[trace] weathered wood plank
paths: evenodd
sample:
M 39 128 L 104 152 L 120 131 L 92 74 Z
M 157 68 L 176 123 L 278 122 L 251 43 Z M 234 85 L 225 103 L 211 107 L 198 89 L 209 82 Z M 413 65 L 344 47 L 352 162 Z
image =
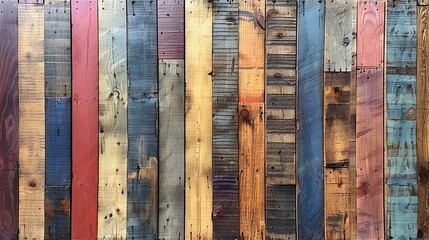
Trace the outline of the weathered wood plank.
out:
M 267 137 L 265 153 L 266 159 L 266 216 L 267 220 L 266 233 L 266 239 L 296 238 L 296 223 L 295 214 L 296 190 L 295 161 L 296 157 L 295 140 L 295 107 L 296 83 L 297 5 L 297 1 L 278 0 L 280 1 L 267 1 L 266 6 L 266 45 L 265 49 L 266 61 L 265 86 L 266 126 L 265 133 Z M 270 141 L 280 137 L 281 141 Z
M 18 23 L 18 12 L 17 1 L 13 0 L 9 0 L 0 2 L 0 29 L 2 33 L 0 37 L 0 111 L 3 115 L 0 119 L 0 213 L 0 239 L 7 239 L 16 238 L 18 231 L 18 140 L 18 38 Z
M 213 128 L 213 239 L 239 239 L 239 187 L 237 179 L 239 178 L 238 169 L 238 119 L 237 115 L 238 97 L 238 3 L 230 0 L 219 0 L 213 2 Z
M 416 165 L 416 72 L 416 4 L 405 0 L 388 1 L 386 29 L 387 33 L 386 58 L 387 69 L 386 82 L 386 131 L 386 152 L 387 158 L 385 162 L 385 211 L 386 237 L 393 239 L 417 239 L 417 177 L 415 169 Z
M 72 15 L 72 85 L 72 198 L 71 220 L 72 230 L 71 239 L 81 239 L 85 238 L 92 239 L 96 238 L 97 234 L 97 210 L 98 160 L 98 63 L 97 8 L 97 1 L 71 1 Z
M 172 60 L 159 60 L 159 137 L 160 141 L 159 150 L 159 217 L 158 239 L 184 239 L 185 198 L 184 183 L 184 157 L 185 155 L 184 143 L 185 130 L 184 132 L 185 119 L 184 112 L 185 100 L 184 93 L 185 89 L 184 68 L 184 59 Z
M 323 67 L 323 59 L 324 48 L 323 44 L 324 34 L 324 1 L 299 1 L 298 8 L 298 20 L 299 24 L 298 31 L 298 102 L 297 161 L 297 186 L 298 184 L 297 207 L 298 237 L 301 239 L 323 239 L 324 233 L 323 166 L 323 126 L 323 108 L 322 101 Z
M 186 40 L 185 49 L 185 90 L 186 94 L 185 103 L 185 127 L 186 131 L 185 174 L 186 179 L 185 186 L 185 239 L 212 239 L 213 234 L 212 217 L 212 5 L 211 1 L 205 0 L 186 0 L 185 5 L 185 36 Z
M 166 59 L 184 59 L 184 1 L 176 0 L 158 0 L 158 52 L 159 58 Z
M 21 4 L 44 4 L 44 0 L 18 0 L 18 3 Z
M 157 67 L 157 29 L 156 18 L 157 14 L 156 1 L 134 0 L 128 1 L 127 16 L 127 33 L 128 49 L 127 53 L 128 63 L 128 89 L 129 93 L 128 100 L 128 174 L 127 215 L 127 239 L 157 239 L 158 209 L 158 138 L 157 134 L 158 100 L 157 78 L 158 74 Z
M 239 104 L 238 108 L 239 116 L 239 195 L 240 217 L 240 239 L 265 239 L 266 232 L 265 225 L 265 163 L 264 158 L 265 132 L 264 125 L 265 121 L 264 96 L 264 82 L 265 53 L 264 49 L 265 31 L 265 1 L 249 0 L 251 1 L 239 1 L 239 61 L 238 65 L 239 73 Z
M 45 201 L 45 239 L 50 239 L 54 240 L 61 239 L 70 239 L 70 186 L 46 186 L 45 190 L 46 194 Z
M 45 124 L 44 89 L 44 9 L 43 5 L 33 5 L 19 4 L 18 9 L 18 63 L 19 85 L 19 149 L 20 163 L 19 172 L 19 239 L 44 239 L 44 204 L 45 172 Z
M 126 13 L 126 1 L 118 0 L 112 1 L 98 1 L 98 16 L 99 62 L 99 157 L 98 208 L 98 238 L 126 238 L 127 203 L 127 162 L 128 158 L 127 154 L 128 146 L 127 121 L 128 91 L 127 66 L 127 57 L 126 34 L 127 30 Z M 130 176 L 130 178 L 147 178 L 146 174 L 138 172 L 137 176 Z M 146 167 L 154 167 L 151 163 Z

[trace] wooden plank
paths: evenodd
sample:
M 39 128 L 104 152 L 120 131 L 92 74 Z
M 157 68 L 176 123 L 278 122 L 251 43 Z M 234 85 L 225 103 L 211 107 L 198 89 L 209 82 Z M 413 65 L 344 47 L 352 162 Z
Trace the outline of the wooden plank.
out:
M 45 201 L 45 239 L 70 239 L 70 186 L 46 186 L 45 190 L 46 194 Z
M 44 0 L 18 0 L 18 3 L 21 4 L 44 4 Z
M 127 51 L 128 65 L 128 89 L 129 93 L 128 102 L 128 174 L 127 215 L 127 239 L 157 239 L 158 185 L 158 151 L 157 120 L 158 115 L 157 62 L 157 30 L 156 17 L 157 13 L 156 2 L 142 0 L 134 1 L 128 1 L 127 16 L 127 35 L 128 47 Z
M 97 1 L 71 1 L 72 15 L 72 76 L 72 163 L 73 170 L 71 222 L 72 228 L 71 239 L 87 238 L 94 239 L 97 235 L 97 203 L 98 165 L 98 52 L 97 19 Z
M 98 1 L 99 54 L 99 155 L 98 212 L 98 238 L 126 238 L 127 202 L 127 162 L 128 158 L 127 153 L 128 147 L 127 120 L 128 90 L 127 67 L 127 57 L 126 34 L 127 30 L 126 13 L 126 1 L 116 0 L 112 1 Z M 130 176 L 130 178 L 146 178 L 144 171 L 135 176 Z M 154 167 L 149 160 L 147 167 Z
M 332 1 L 326 1 L 325 24 L 325 41 L 324 64 L 324 71 L 337 72 L 351 71 L 353 62 L 352 61 L 352 57 L 355 52 L 356 44 L 356 8 L 357 6 L 355 1 L 339 0 L 334 0 Z
M 298 184 L 297 207 L 298 237 L 301 239 L 320 239 L 324 238 L 324 223 L 323 176 L 323 126 L 323 107 L 322 103 L 323 65 L 323 56 L 324 48 L 323 44 L 324 34 L 324 2 L 314 1 L 298 1 L 298 20 L 300 27 L 298 27 L 298 39 L 307 39 L 307 41 L 298 41 L 298 112 L 297 116 L 298 120 L 297 142 L 297 186 Z
M 18 233 L 18 153 L 18 53 L 18 25 L 17 23 L 18 19 L 17 2 L 14 0 L 10 0 L 0 2 L 0 28 L 2 32 L 0 35 L 0 73 L 0 111 L 3 115 L 0 119 L 0 213 L 0 239 L 10 239 L 16 237 Z
M 297 1 L 278 0 L 280 1 L 267 1 L 266 6 L 266 53 L 265 94 L 266 117 L 265 115 L 266 126 L 265 133 L 267 137 L 265 153 L 266 159 L 266 210 L 267 226 L 266 239 L 292 238 L 296 238 L 296 220 L 295 216 L 296 206 L 296 187 L 295 164 L 296 155 L 295 142 L 295 112 L 296 78 L 297 10 Z M 270 141 L 280 136 L 281 141 Z M 291 136 L 294 141 L 289 141 L 287 136 Z
M 252 0 L 239 2 L 239 61 L 238 65 L 239 73 L 239 104 L 238 108 L 239 118 L 239 173 L 240 171 L 239 184 L 240 228 L 240 239 L 265 239 L 266 232 L 265 225 L 265 172 L 264 149 L 265 140 L 264 135 L 265 130 L 264 127 L 265 118 L 264 109 L 264 82 L 265 53 L 264 49 L 265 31 L 265 1 L 257 1 Z
M 211 239 L 213 234 L 212 217 L 212 5 L 211 1 L 205 0 L 186 0 L 185 5 L 185 37 L 186 41 L 185 48 L 185 90 L 186 94 L 185 103 L 185 137 L 186 141 L 185 164 L 185 239 Z
M 429 5 L 429 1 L 427 0 L 418 0 L 417 3 L 418 6 L 425 6 Z
M 237 116 L 238 94 L 238 2 L 233 2 L 229 0 L 213 1 L 213 127 L 212 125 L 213 133 L 213 239 L 239 239 L 239 185 L 237 179 L 239 178 L 238 169 L 238 120 Z
M 418 217 L 417 221 L 418 225 L 418 232 L 417 237 L 420 239 L 429 238 L 429 175 L 429 148 L 427 147 L 429 142 L 429 129 L 425 126 L 429 118 L 429 112 L 426 105 L 429 104 L 429 89 L 427 84 L 428 78 L 427 73 L 429 70 L 429 59 L 427 50 L 429 49 L 428 33 L 429 27 L 429 6 L 419 6 L 417 9 L 417 68 L 416 91 L 416 132 L 417 140 L 416 144 L 417 152 L 417 163 L 416 169 L 418 185 Z
M 19 85 L 19 154 L 20 158 L 19 177 L 19 239 L 44 239 L 44 204 L 45 172 L 45 124 L 44 89 L 44 9 L 43 5 L 31 5 L 19 4 L 18 9 L 18 63 Z
M 386 62 L 387 66 L 386 85 L 386 102 L 387 106 L 386 117 L 386 153 L 387 157 L 385 163 L 385 211 L 386 237 L 393 239 L 417 239 L 417 177 L 415 169 L 416 161 L 416 81 L 416 4 L 405 0 L 388 2 L 386 27 L 387 41 L 386 49 L 387 55 Z
M 184 60 L 167 60 L 159 60 L 159 138 L 160 140 L 159 151 L 159 222 L 158 235 L 159 239 L 169 239 L 173 238 L 184 239 L 185 200 L 184 183 L 184 158 L 185 154 L 184 143 L 185 130 L 184 132 L 185 119 L 184 112 L 185 100 L 184 93 L 185 89 L 184 84 Z
M 158 52 L 159 58 L 166 59 L 184 59 L 184 1 L 176 0 L 158 0 Z

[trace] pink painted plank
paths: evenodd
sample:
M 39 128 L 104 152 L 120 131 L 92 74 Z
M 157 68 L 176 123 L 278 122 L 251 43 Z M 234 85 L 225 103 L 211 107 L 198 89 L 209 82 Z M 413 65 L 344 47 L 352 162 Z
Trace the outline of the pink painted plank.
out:
M 71 223 L 72 231 L 71 239 L 96 239 L 97 235 L 97 207 L 98 165 L 98 39 L 97 16 L 97 1 L 82 1 L 75 0 L 71 1 L 72 15 L 72 107 L 72 207 Z
M 358 11 L 357 34 L 357 67 L 366 66 L 382 66 L 384 53 L 383 54 L 384 15 L 385 3 L 382 1 L 366 1 L 360 0 L 358 3 Z
M 184 57 L 184 0 L 158 0 L 158 54 L 160 59 L 183 59 Z

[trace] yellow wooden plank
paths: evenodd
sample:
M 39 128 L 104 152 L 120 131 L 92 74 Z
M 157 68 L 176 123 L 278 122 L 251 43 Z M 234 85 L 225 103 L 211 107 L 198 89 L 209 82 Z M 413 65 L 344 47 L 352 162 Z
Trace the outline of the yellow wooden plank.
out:
M 19 178 L 19 239 L 44 239 L 44 202 L 45 172 L 45 125 L 44 92 L 44 10 L 43 5 L 34 5 L 20 4 L 18 8 L 18 62 L 19 84 L 19 155 L 20 159 Z
M 186 178 L 185 189 L 185 239 L 212 239 L 212 221 L 211 217 L 212 209 L 212 79 L 211 75 L 212 61 L 212 4 L 210 0 L 186 0 L 185 5 L 185 37 L 186 41 L 185 48 L 185 74 L 186 84 L 185 121 L 186 131 L 185 174 Z
M 127 199 L 127 132 L 127 99 L 128 91 L 126 55 L 127 51 L 126 46 L 126 1 L 116 0 L 110 1 L 98 1 L 99 33 L 99 162 L 98 217 L 98 238 L 103 239 L 126 239 Z

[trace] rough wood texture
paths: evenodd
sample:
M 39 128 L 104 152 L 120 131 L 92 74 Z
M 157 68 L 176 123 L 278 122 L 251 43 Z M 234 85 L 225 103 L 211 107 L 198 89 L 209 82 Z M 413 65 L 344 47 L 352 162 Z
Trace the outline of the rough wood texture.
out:
M 326 1 L 325 26 L 325 38 L 324 67 L 324 71 L 337 72 L 351 71 L 353 62 L 352 61 L 352 56 L 354 55 L 356 46 L 356 10 L 356 1 L 340 0 L 333 0 L 331 1 Z
M 97 235 L 97 195 L 98 173 L 98 47 L 97 24 L 97 1 L 81 1 L 75 0 L 71 1 L 72 15 L 72 85 L 72 198 L 71 220 L 72 230 L 71 239 L 94 239 Z
M 265 131 L 267 139 L 265 152 L 266 160 L 266 219 L 267 239 L 290 238 L 296 238 L 296 229 L 295 208 L 296 196 L 295 161 L 296 157 L 295 142 L 295 123 L 296 67 L 297 1 L 278 0 L 280 1 L 267 1 L 266 10 L 267 19 L 266 28 L 266 59 L 265 88 L 266 98 L 265 102 L 266 110 L 266 127 Z
M 383 99 L 383 68 L 363 68 L 359 69 L 357 74 L 356 111 L 356 142 L 357 200 L 357 223 L 358 231 L 357 235 L 358 239 L 384 239 L 383 193 Z M 357 52 L 361 51 L 358 47 Z
M 184 1 L 178 0 L 158 0 L 158 52 L 159 58 L 166 59 L 184 59 Z
M 126 38 L 127 34 L 126 13 L 126 2 L 121 0 L 116 0 L 112 1 L 98 1 L 99 40 L 99 155 L 98 214 L 98 238 L 126 238 L 127 202 L 127 155 L 128 145 L 127 122 L 128 91 L 127 70 L 127 53 Z M 142 171 L 129 178 L 146 178 L 146 171 Z M 141 167 L 153 168 L 153 163 L 150 159 L 147 166 L 141 166 Z M 143 156 L 140 155 L 144 159 L 148 159 Z
M 184 93 L 185 89 L 184 84 L 184 59 L 177 60 L 159 60 L 159 137 L 160 141 L 159 150 L 159 218 L 158 239 L 184 239 L 184 203 L 185 199 L 184 182 L 184 158 L 185 154 L 184 143 L 185 130 L 184 129 L 185 122 L 184 111 Z
M 70 186 L 46 186 L 45 190 L 46 194 L 45 201 L 45 239 L 50 239 L 54 240 L 61 239 L 70 239 Z
M 18 16 L 17 1 L 13 0 L 9 0 L 0 2 L 0 29 L 2 32 L 0 36 L 0 110 L 2 116 L 0 119 L 0 239 L 9 239 L 16 238 L 18 231 L 18 133 L 18 38 L 18 24 L 17 26 Z
M 237 179 L 239 178 L 238 169 L 238 119 L 237 115 L 238 95 L 238 2 L 234 2 L 230 0 L 217 0 L 213 2 L 213 128 L 213 235 L 213 239 L 239 239 L 239 187 Z
M 18 3 L 21 4 L 44 4 L 44 0 L 18 0 Z
M 129 93 L 128 100 L 128 168 L 127 221 L 127 239 L 157 239 L 158 209 L 158 138 L 157 133 L 158 127 L 157 122 L 158 118 L 157 62 L 157 47 L 156 2 L 143 0 L 128 1 L 127 13 L 128 69 L 128 89 Z
M 323 44 L 324 34 L 324 2 L 314 1 L 298 1 L 298 20 L 299 24 L 298 31 L 298 76 L 298 101 L 297 162 L 297 183 L 298 187 L 297 206 L 298 237 L 301 239 L 322 239 L 324 236 L 324 227 L 323 172 L 323 134 L 323 107 L 322 103 L 323 65 L 323 56 L 324 48 Z
M 43 5 L 30 5 L 20 4 L 18 7 L 18 63 L 19 85 L 19 154 L 20 158 L 19 177 L 19 239 L 44 239 L 44 211 L 45 165 L 45 124 L 44 89 L 44 9 Z
M 238 65 L 239 73 L 239 104 L 238 108 L 239 118 L 239 193 L 240 219 L 240 239 L 265 239 L 266 232 L 265 225 L 265 189 L 264 132 L 265 112 L 264 105 L 264 81 L 265 53 L 264 49 L 265 31 L 265 1 L 248 0 L 239 2 L 239 61 Z
M 212 5 L 211 1 L 205 0 L 186 0 L 185 5 L 185 36 L 186 40 L 185 49 L 185 90 L 186 94 L 185 105 L 186 152 L 185 175 L 186 179 L 185 186 L 185 239 L 212 239 L 213 234 L 212 217 Z
M 387 24 L 386 28 L 387 34 L 387 51 L 386 100 L 387 107 L 386 124 L 386 149 L 387 158 L 385 162 L 385 197 L 385 211 L 386 237 L 393 239 L 417 239 L 417 177 L 415 169 L 416 163 L 416 43 L 416 3 L 405 0 L 398 1 L 389 1 L 387 7 Z

